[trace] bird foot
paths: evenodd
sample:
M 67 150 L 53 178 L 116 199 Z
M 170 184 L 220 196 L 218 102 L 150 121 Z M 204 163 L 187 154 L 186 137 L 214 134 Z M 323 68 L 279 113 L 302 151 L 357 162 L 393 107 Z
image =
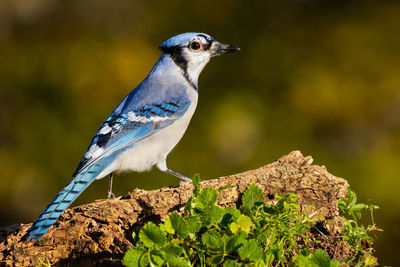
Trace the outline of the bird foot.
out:
M 180 186 L 186 185 L 192 183 L 192 181 L 181 180 L 179 183 L 179 187 Z

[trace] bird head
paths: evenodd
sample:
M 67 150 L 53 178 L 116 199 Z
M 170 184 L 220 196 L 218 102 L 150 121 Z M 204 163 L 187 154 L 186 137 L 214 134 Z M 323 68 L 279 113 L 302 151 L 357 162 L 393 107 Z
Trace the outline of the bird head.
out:
M 232 45 L 224 44 L 217 41 L 209 35 L 204 33 L 198 33 L 191 32 L 179 34 L 162 43 L 159 48 L 163 51 L 163 53 L 171 56 L 174 61 L 183 71 L 185 76 L 189 78 L 191 82 L 197 85 L 198 76 L 209 61 L 211 57 L 240 50 L 240 48 Z

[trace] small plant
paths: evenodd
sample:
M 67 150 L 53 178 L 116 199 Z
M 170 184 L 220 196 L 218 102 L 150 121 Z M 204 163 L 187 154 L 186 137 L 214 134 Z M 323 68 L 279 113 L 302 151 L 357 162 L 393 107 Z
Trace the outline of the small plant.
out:
M 373 238 L 369 235 L 374 231 L 383 231 L 376 226 L 374 221 L 373 212 L 375 209 L 379 209 L 379 206 L 369 204 L 357 203 L 357 196 L 349 187 L 346 197 L 338 201 L 338 207 L 341 214 L 345 219 L 344 222 L 344 229 L 342 232 L 343 240 L 348 242 L 355 255 L 347 259 L 346 263 L 350 265 L 355 265 L 355 263 L 363 263 L 358 266 L 375 266 L 378 264 L 376 258 L 372 256 L 373 248 L 372 249 Z M 358 224 L 359 219 L 361 219 L 361 214 L 366 211 L 370 212 L 372 224 L 366 227 Z
M 264 200 L 262 190 L 255 185 L 250 185 L 242 196 L 240 208 L 230 207 L 222 208 L 216 204 L 218 192 L 225 189 L 216 190 L 207 188 L 200 190 L 199 177 L 195 176 L 193 180 L 194 187 L 193 194 L 185 207 L 184 216 L 176 212 L 171 212 L 165 222 L 157 226 L 151 222 L 147 224 L 140 230 L 138 235 L 134 232 L 133 237 L 135 246 L 127 251 L 123 259 L 123 264 L 127 266 L 255 266 L 324 266 L 329 267 L 340 266 L 340 262 L 336 260 L 331 260 L 324 250 L 320 249 L 316 250 L 312 253 L 307 245 L 312 238 L 310 231 L 315 223 L 305 211 L 301 209 L 296 195 L 292 193 L 285 196 L 276 193 L 275 197 L 278 201 L 276 205 L 267 204 Z M 349 243 L 366 237 L 357 235 L 353 238 L 351 232 L 347 232 Z M 350 207 L 347 198 L 341 205 L 354 214 L 358 212 Z M 352 222 L 353 232 L 357 227 Z
M 40 260 L 39 258 L 39 261 L 36 267 L 51 267 L 51 264 L 49 260 L 45 255 L 44 258 L 43 256 Z

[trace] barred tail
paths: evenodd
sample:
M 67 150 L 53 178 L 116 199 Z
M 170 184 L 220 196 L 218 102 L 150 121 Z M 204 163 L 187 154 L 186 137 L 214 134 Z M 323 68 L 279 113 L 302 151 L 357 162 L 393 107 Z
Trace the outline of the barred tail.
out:
M 28 231 L 24 238 L 30 240 L 37 240 L 41 238 L 55 222 L 66 208 L 88 187 L 95 179 L 101 172 L 104 168 L 104 164 L 98 162 L 89 167 L 85 170 L 75 176 L 67 186 L 61 191 L 57 195 L 36 220 Z

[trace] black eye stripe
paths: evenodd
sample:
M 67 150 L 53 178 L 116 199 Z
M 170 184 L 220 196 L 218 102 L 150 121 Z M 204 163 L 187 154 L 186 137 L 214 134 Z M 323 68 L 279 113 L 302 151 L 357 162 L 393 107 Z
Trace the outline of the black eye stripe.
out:
M 209 50 L 213 42 L 213 40 L 207 40 L 207 43 L 203 45 L 203 49 L 205 50 Z

